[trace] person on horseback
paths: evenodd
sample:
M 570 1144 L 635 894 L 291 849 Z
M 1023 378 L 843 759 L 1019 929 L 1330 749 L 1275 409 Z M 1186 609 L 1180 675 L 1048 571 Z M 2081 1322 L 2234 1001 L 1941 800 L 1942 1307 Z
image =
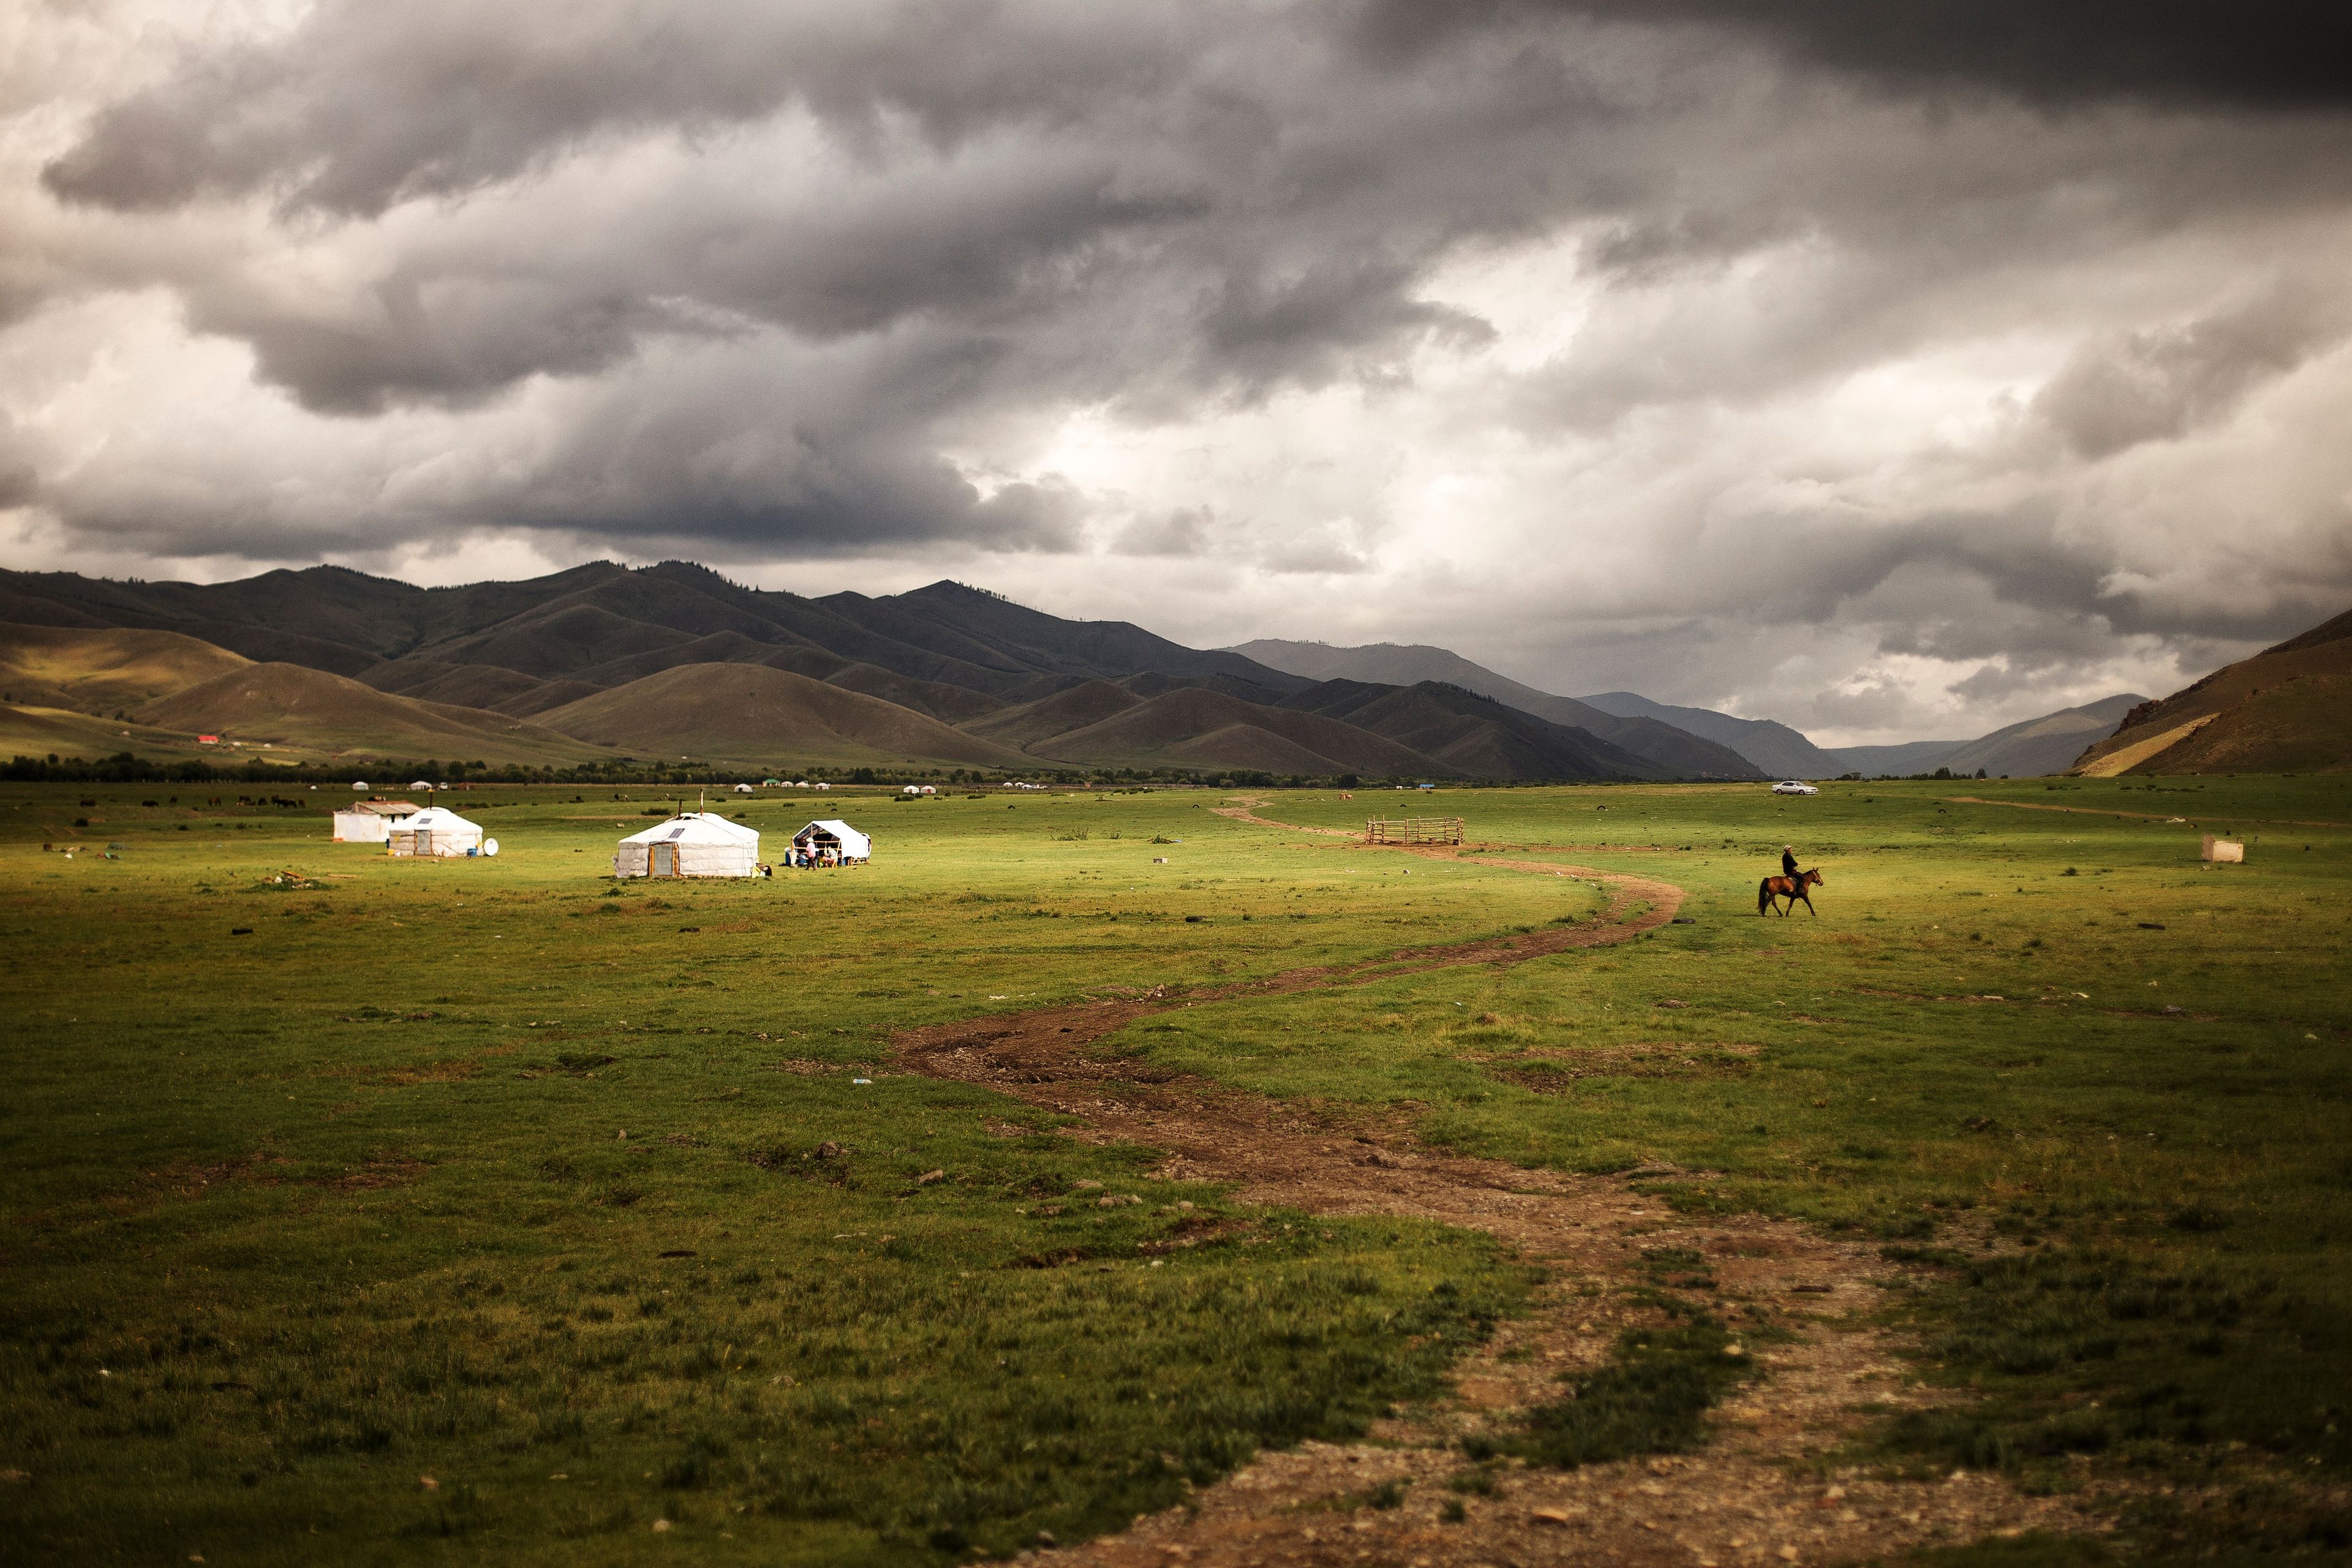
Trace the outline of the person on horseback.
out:
M 1796 903 L 1802 901 L 1811 913 L 1818 914 L 1807 891 L 1808 887 L 1822 885 L 1822 879 L 1819 869 L 1800 872 L 1792 846 L 1784 846 L 1781 860 L 1782 874 L 1778 878 L 1768 876 L 1759 881 L 1758 892 L 1758 912 L 1760 917 L 1768 911 L 1784 913 L 1792 911 Z M 1789 910 L 1781 910 L 1779 900 L 1785 898 L 1789 900 Z

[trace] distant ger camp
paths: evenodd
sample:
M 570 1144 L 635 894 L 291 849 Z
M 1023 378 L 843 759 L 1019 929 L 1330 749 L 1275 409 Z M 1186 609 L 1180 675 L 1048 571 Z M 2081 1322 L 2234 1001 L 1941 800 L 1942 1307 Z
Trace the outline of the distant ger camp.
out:
M 714 813 L 688 812 L 619 841 L 613 865 L 614 877 L 751 877 L 759 874 L 759 833 Z

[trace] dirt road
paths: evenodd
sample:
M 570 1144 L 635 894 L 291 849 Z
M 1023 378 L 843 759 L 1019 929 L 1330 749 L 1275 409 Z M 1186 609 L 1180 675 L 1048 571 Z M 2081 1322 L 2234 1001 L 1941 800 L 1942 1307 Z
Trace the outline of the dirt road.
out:
M 1832 1240 L 1796 1224 L 1751 1215 L 1694 1219 L 1634 1188 L 1706 1177 L 1658 1167 L 1612 1177 L 1574 1176 L 1460 1157 L 1419 1142 L 1409 1118 L 1289 1106 L 1101 1052 L 1101 1043 L 1142 1016 L 1213 1002 L 1347 985 L 1462 964 L 1513 964 L 1633 939 L 1672 920 L 1683 894 L 1657 879 L 1479 854 L 1476 865 L 1601 882 L 1612 901 L 1599 922 L 1401 951 L 1385 958 L 1187 993 L 1057 1007 L 908 1032 L 893 1043 L 905 1068 L 989 1087 L 1080 1121 L 1074 1136 L 1140 1142 L 1166 1152 L 1163 1174 L 1236 1183 L 1244 1200 L 1329 1215 L 1406 1215 L 1484 1230 L 1549 1274 L 1530 1311 L 1459 1364 L 1449 1397 L 1381 1423 L 1363 1442 L 1269 1453 L 1188 1502 L 1112 1537 L 1035 1552 L 1036 1561 L 1117 1568 L 1174 1564 L 1528 1564 L 1587 1561 L 1717 1568 L 1883 1557 L 1912 1544 L 1956 1542 L 2000 1532 L 2091 1529 L 2080 1501 L 2023 1497 L 1992 1476 L 1953 1476 L 1928 1482 L 1866 1479 L 1821 1464 L 1868 1415 L 1937 1397 L 1908 1379 L 1896 1342 L 1864 1321 L 1893 1270 L 1870 1247 Z M 1616 1333 L 1658 1316 L 1628 1301 L 1622 1288 L 1642 1279 L 1643 1249 L 1672 1246 L 1704 1255 L 1710 1308 L 1727 1316 L 1755 1307 L 1796 1337 L 1758 1356 L 1762 1373 L 1720 1409 L 1708 1443 L 1689 1455 L 1559 1471 L 1513 1468 L 1489 1495 L 1458 1495 L 1445 1482 L 1468 1468 L 1458 1444 L 1480 1429 L 1508 1430 L 1517 1412 L 1559 1396 L 1562 1374 L 1604 1362 Z M 1354 836 L 1272 821 L 1246 800 L 1222 814 L 1285 832 Z M 1365 853 L 1452 858 L 1454 848 L 1366 847 Z M 1385 1482 L 1404 1488 L 1395 1507 L 1370 1506 Z

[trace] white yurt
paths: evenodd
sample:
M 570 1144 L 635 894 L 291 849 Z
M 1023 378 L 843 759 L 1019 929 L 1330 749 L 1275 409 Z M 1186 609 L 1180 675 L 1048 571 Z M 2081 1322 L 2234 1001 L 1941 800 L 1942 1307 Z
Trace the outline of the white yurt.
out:
M 871 858 L 871 837 L 838 819 L 813 821 L 793 836 L 793 847 L 802 863 L 834 864 L 863 864 Z
M 387 837 L 390 855 L 398 857 L 460 858 L 487 852 L 482 827 L 447 809 L 436 806 L 422 810 L 391 824 Z
M 689 812 L 620 840 L 612 864 L 614 877 L 750 877 L 757 874 L 760 836 L 757 831 L 710 812 Z

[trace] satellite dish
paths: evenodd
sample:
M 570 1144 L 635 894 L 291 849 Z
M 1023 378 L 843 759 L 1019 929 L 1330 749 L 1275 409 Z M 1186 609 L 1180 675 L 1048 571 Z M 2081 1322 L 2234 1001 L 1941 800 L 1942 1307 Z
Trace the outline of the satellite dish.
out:
M 486 838 L 481 847 L 481 851 L 484 856 L 494 857 L 499 853 L 499 842 L 494 838 Z

